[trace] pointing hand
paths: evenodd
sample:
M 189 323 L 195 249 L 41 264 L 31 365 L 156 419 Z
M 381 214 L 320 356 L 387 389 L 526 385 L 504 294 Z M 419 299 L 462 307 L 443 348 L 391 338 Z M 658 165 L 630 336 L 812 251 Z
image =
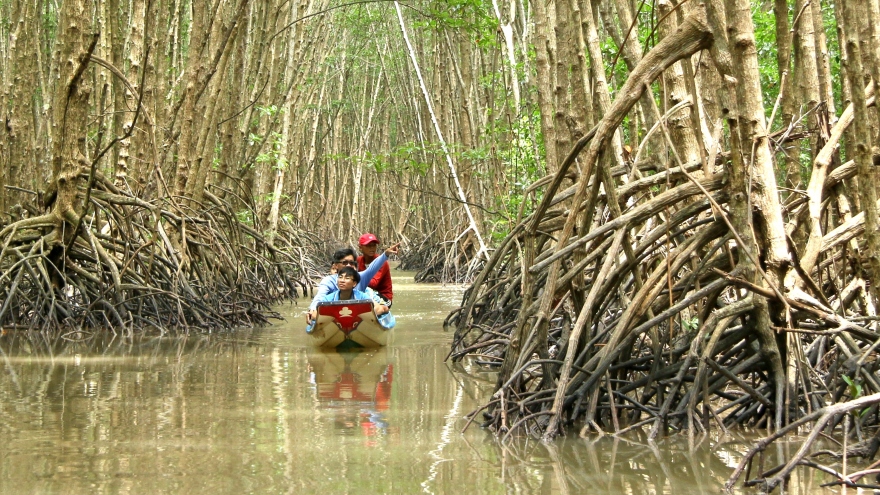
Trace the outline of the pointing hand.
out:
M 387 257 L 389 257 L 393 254 L 398 254 L 399 250 L 400 242 L 397 243 L 392 245 L 387 248 L 386 247 L 385 253 Z

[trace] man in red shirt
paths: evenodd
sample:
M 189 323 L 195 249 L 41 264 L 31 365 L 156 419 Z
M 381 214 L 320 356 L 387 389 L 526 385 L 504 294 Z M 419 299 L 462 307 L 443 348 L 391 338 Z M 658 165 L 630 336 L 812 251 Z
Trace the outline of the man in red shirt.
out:
M 387 306 L 391 306 L 393 295 L 392 282 L 390 272 L 390 267 L 387 260 L 369 283 L 368 286 L 376 291 L 388 303 Z M 377 256 L 378 246 L 379 242 L 375 235 L 368 233 L 364 233 L 359 239 L 359 248 L 362 254 L 357 258 L 358 266 L 367 267 Z

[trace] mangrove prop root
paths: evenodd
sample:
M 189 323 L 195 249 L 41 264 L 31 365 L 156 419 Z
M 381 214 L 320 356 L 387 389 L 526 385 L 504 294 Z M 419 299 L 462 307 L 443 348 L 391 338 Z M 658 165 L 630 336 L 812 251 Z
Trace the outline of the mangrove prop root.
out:
M 770 270 L 744 241 L 742 225 L 732 221 L 737 191 L 731 186 L 732 154 L 715 150 L 707 163 L 658 162 L 653 170 L 628 164 L 611 167 L 600 153 L 639 94 L 627 94 L 575 147 L 556 174 L 538 182 L 547 186 L 529 215 L 523 215 L 494 252 L 445 323 L 454 330 L 449 360 L 465 360 L 498 373 L 493 394 L 471 419 L 506 440 L 522 434 L 547 439 L 566 431 L 619 435 L 648 434 L 650 439 L 678 431 L 699 432 L 743 426 L 789 430 L 815 423 L 820 430 L 843 429 L 841 418 L 854 410 L 852 431 L 870 431 L 878 426 L 880 383 L 876 376 L 880 339 L 863 263 L 859 235 L 864 219 L 835 215 L 836 184 L 852 174 L 848 164 L 826 177 L 821 217 L 825 233 L 817 261 L 802 266 L 797 239 L 805 239 L 806 222 L 795 222 L 804 209 L 796 200 L 786 212 L 794 229 L 789 240 L 794 283 L 767 275 Z M 800 463 L 813 444 L 812 440 L 777 473 L 765 475 L 769 489 Z M 578 175 L 567 172 L 577 157 L 582 162 Z
M 425 236 L 417 246 L 406 246 L 400 257 L 399 270 L 416 271 L 414 279 L 418 283 L 464 283 L 471 282 L 475 275 L 484 264 L 484 258 L 477 256 L 478 246 L 469 230 L 457 236 L 451 241 L 439 242 L 436 233 Z
M 128 331 L 154 326 L 164 330 L 213 329 L 244 325 L 261 325 L 278 316 L 270 305 L 305 292 L 316 267 L 305 254 L 299 233 L 283 224 L 271 242 L 256 228 L 241 221 L 230 203 L 206 191 L 205 204 L 185 206 L 187 202 L 164 199 L 147 202 L 117 188 L 98 173 L 88 196 L 90 206 L 78 226 L 51 212 L 41 216 L 21 219 L 0 229 L 0 291 L 0 326 L 44 330 L 104 328 Z

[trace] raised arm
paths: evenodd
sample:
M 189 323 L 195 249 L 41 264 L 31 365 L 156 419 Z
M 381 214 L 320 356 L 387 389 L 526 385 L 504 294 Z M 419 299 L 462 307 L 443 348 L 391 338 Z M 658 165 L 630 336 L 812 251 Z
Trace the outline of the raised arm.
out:
M 382 267 L 390 255 L 398 253 L 400 243 L 398 242 L 388 248 L 369 265 L 364 271 L 359 272 L 361 279 L 356 288 L 361 291 L 365 291 L 370 282 Z

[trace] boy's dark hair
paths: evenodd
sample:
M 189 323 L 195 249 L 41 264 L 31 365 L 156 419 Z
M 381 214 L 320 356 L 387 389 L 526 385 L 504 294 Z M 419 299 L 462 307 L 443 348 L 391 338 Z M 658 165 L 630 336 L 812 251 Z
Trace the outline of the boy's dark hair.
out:
M 361 279 L 359 272 L 353 267 L 349 266 L 344 266 L 337 272 L 337 276 L 348 275 L 355 283 L 359 283 Z
M 347 256 L 352 256 L 356 259 L 357 257 L 353 249 L 349 248 L 343 248 L 334 252 L 333 257 L 333 263 L 337 263 Z

